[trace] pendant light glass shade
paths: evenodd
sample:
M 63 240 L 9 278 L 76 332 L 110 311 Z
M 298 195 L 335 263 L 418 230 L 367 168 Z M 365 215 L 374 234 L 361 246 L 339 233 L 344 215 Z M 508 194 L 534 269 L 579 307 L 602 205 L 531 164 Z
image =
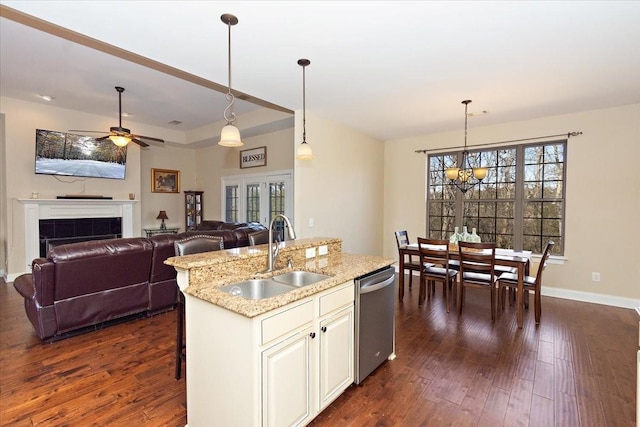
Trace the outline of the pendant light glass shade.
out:
M 226 24 L 228 28 L 228 91 L 226 95 L 229 104 L 224 111 L 223 116 L 227 123 L 223 128 L 221 132 L 221 136 L 218 145 L 226 147 L 238 147 L 243 146 L 243 141 L 242 143 L 239 130 L 236 126 L 232 125 L 236 118 L 233 108 L 235 98 L 231 91 L 231 27 L 238 23 L 238 18 L 231 14 L 223 14 L 221 17 L 222 22 Z
M 304 142 L 302 142 L 298 147 L 296 157 L 296 159 L 301 160 L 313 160 L 314 158 L 313 153 L 311 147 L 308 143 Z
M 225 147 L 238 147 L 243 146 L 238 128 L 231 124 L 226 124 L 222 129 L 221 134 L 221 138 L 218 144 Z
M 112 135 L 108 137 L 115 145 L 119 147 L 123 147 L 127 146 L 130 141 L 131 143 L 131 139 L 124 136 Z
M 306 91 L 305 68 L 310 64 L 310 60 L 306 59 L 300 59 L 296 62 L 303 68 L 303 140 L 297 150 L 296 159 L 299 160 L 313 160 L 314 158 L 311 146 L 306 142 Z

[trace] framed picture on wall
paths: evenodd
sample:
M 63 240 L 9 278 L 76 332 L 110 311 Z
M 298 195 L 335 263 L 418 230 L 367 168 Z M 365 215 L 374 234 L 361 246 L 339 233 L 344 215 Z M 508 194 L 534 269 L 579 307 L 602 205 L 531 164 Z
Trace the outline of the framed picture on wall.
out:
M 240 168 L 249 168 L 253 167 L 266 166 L 267 162 L 267 146 L 250 149 L 240 151 Z
M 155 193 L 180 193 L 180 170 L 175 170 L 161 169 L 151 168 L 151 191 Z

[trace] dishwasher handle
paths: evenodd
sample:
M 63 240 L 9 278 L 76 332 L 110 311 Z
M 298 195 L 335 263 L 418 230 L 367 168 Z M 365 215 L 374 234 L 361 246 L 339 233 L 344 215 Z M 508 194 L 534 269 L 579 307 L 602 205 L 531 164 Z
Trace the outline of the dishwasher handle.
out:
M 381 282 L 377 282 L 365 285 L 366 286 L 361 286 L 359 290 L 360 294 L 364 294 L 376 291 L 387 286 L 392 285 L 395 281 L 395 275 L 393 275 Z

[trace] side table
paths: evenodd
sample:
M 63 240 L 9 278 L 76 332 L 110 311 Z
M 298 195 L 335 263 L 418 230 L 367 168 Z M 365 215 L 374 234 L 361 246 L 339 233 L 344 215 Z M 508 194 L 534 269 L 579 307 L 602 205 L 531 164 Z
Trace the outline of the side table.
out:
M 178 226 L 174 228 L 168 227 L 164 229 L 158 228 L 145 228 L 144 230 L 146 233 L 147 238 L 154 236 L 152 235 L 163 234 L 177 234 L 179 230 Z

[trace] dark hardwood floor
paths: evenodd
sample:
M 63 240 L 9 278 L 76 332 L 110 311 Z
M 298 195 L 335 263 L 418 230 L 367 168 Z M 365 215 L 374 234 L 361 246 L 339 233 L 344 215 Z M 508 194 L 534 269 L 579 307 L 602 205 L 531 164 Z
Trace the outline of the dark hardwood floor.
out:
M 490 319 L 488 295 L 481 290 L 469 290 L 462 317 L 453 310 L 446 314 L 440 286 L 435 297 L 421 306 L 417 305 L 418 290 L 416 285 L 397 307 L 397 358 L 384 364 L 359 386 L 352 386 L 313 422 L 315 426 L 635 426 L 636 358 L 639 321 L 631 310 L 543 297 L 542 324 L 536 328 L 532 309 L 525 313 L 525 327 L 518 331 L 515 324 L 515 307 L 507 307 L 494 324 Z M 42 343 L 36 337 L 23 309 L 22 300 L 12 286 L 0 281 L 0 425 L 5 426 L 184 426 L 186 422 L 186 400 L 184 380 L 174 380 L 173 350 L 175 331 L 175 312 L 161 314 L 150 318 L 135 320 L 52 343 Z

